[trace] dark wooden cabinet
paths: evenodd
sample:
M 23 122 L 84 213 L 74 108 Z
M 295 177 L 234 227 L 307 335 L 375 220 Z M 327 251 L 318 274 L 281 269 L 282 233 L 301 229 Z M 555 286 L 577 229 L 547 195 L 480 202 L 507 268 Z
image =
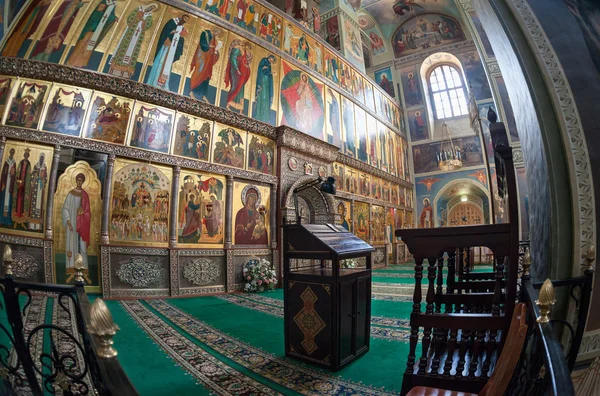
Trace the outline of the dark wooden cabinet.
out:
M 286 355 L 336 371 L 368 351 L 370 343 L 371 294 L 371 253 L 373 248 L 343 228 L 332 225 L 294 225 L 284 225 L 284 311 Z M 346 259 L 357 259 L 365 264 L 355 268 L 340 268 L 340 262 Z

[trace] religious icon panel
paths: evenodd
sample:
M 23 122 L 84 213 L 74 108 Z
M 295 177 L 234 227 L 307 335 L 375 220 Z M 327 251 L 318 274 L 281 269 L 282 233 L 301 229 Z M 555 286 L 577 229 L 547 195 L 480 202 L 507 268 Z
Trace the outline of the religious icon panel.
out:
M 259 4 L 252 0 L 237 0 L 235 3 L 229 20 L 234 24 L 256 35 L 259 24 L 259 18 L 264 9 Z
M 230 166 L 242 169 L 246 168 L 245 167 L 247 132 L 230 127 L 217 123 L 215 123 L 213 142 L 214 140 L 212 162 L 218 164 Z
M 115 162 L 115 170 L 110 207 L 109 232 L 111 243 L 142 244 L 156 246 L 166 246 L 168 242 L 171 183 L 172 173 L 171 168 L 117 158 Z
M 44 229 L 44 223 L 47 198 L 48 181 L 51 171 L 53 148 L 45 146 L 15 141 L 6 141 L 2 163 L 2 170 L 0 184 L 0 225 L 5 233 L 13 233 L 32 232 L 40 236 Z
M 343 137 L 345 149 L 343 153 L 352 157 L 356 159 L 356 139 L 354 119 L 354 103 L 344 96 L 342 96 L 342 111 L 343 133 Z
M 85 138 L 113 143 L 124 144 L 127 132 L 127 129 L 134 104 L 133 100 L 96 91 L 93 96 L 91 108 L 89 112 L 82 136 Z
M 168 153 L 175 115 L 174 111 L 141 102 L 136 102 L 130 128 L 131 132 L 129 140 L 129 145 L 150 150 Z
M 281 35 L 283 23 L 281 17 L 276 14 L 265 7 L 261 12 L 259 23 L 258 33 L 259 37 L 276 46 L 279 47 L 281 43 Z
M 326 123 L 325 121 L 326 128 L 327 142 L 334 145 L 343 150 L 342 137 L 341 123 L 340 94 L 328 87 L 326 89 L 327 94 L 326 97 L 326 104 L 325 108 L 326 112 Z
M 369 204 L 355 201 L 353 209 L 354 234 L 365 241 L 368 241 L 369 237 L 369 223 L 370 219 L 369 214 Z
M 52 0 L 42 0 L 37 2 L 31 2 L 29 6 L 23 13 L 21 17 L 14 27 L 12 32 L 4 44 L 2 51 L 2 56 L 11 57 L 24 57 L 31 43 L 31 37 L 39 27 L 43 19 L 47 14 L 53 2 Z
M 349 231 L 351 231 L 352 216 L 351 209 L 351 202 L 343 200 L 338 200 L 337 207 L 337 212 L 340 217 L 340 225 L 345 228 Z
M 249 170 L 256 171 L 268 174 L 273 174 L 275 170 L 275 160 L 276 146 L 275 142 L 267 138 L 266 138 L 252 134 L 248 134 L 248 150 L 247 169 Z
M 179 202 L 178 225 L 177 238 L 180 245 L 198 246 L 204 244 L 223 244 L 225 217 L 225 178 L 221 176 L 190 171 L 183 171 L 180 177 L 181 183 L 178 198 Z
M 179 155 L 204 161 L 209 161 L 211 147 L 213 128 L 213 122 L 197 117 L 178 112 L 174 135 L 174 141 L 172 147 L 172 154 Z
M 55 84 L 50 91 L 49 99 L 49 103 L 46 107 L 46 111 L 42 125 L 42 130 L 65 134 L 73 136 L 79 136 L 83 127 L 85 115 L 90 103 L 91 94 L 90 90 Z
M 239 114 L 248 115 L 249 113 L 252 89 L 254 83 L 251 77 L 256 71 L 255 61 L 257 45 L 234 34 L 230 34 L 228 43 L 225 49 L 225 69 L 222 76 L 221 88 L 219 102 L 220 106 Z
M 374 243 L 385 243 L 385 208 L 381 206 L 373 205 L 371 207 L 371 214 L 372 228 L 373 234 L 372 239 Z
M 20 79 L 10 102 L 5 120 L 5 125 L 37 129 L 43 110 L 47 95 L 50 89 L 52 83 L 32 80 Z
M 280 59 L 261 47 L 257 46 L 255 54 L 258 61 L 255 74 L 252 77 L 255 81 L 252 97 L 252 118 L 272 125 L 276 125 L 279 99 L 279 85 L 280 79 L 279 75 L 280 67 Z
M 15 84 L 16 79 L 13 77 L 4 76 L 0 76 L 0 120 L 3 116 L 8 103 L 12 89 Z
M 233 206 L 234 219 L 233 230 L 233 243 L 236 245 L 268 245 L 270 232 L 270 188 L 266 186 L 257 185 L 239 182 L 235 181 L 233 195 L 234 199 Z
M 325 56 L 325 76 L 330 80 L 336 84 L 340 84 L 340 77 L 339 79 L 340 73 L 339 58 L 330 51 L 324 48 Z
M 84 268 L 83 274 L 87 285 L 99 286 L 99 247 L 100 223 L 102 214 L 101 183 L 95 170 L 86 161 L 79 161 L 69 166 L 58 179 L 55 196 L 53 217 L 54 221 L 54 246 L 56 277 L 58 283 L 74 283 L 75 273 L 74 267 L 77 254 L 81 254 Z

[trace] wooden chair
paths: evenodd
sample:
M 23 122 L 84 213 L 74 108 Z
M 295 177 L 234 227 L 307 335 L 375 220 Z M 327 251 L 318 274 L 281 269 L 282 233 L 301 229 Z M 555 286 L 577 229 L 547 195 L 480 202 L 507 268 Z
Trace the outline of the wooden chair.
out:
M 509 385 L 511 378 L 519 360 L 527 334 L 528 327 L 526 321 L 527 312 L 525 303 L 520 303 L 515 307 L 505 344 L 492 375 L 484 387 L 478 394 L 461 392 L 420 386 L 414 388 L 406 395 L 411 396 L 490 396 L 503 395 Z

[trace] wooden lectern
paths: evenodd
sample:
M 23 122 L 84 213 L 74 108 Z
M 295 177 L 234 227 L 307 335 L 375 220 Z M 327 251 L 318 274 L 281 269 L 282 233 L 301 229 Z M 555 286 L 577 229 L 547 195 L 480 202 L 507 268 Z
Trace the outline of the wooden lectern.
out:
M 284 260 L 284 324 L 286 356 L 317 364 L 336 371 L 367 352 L 370 344 L 371 298 L 371 256 L 374 248 L 340 226 L 329 224 L 289 224 L 283 226 Z M 365 262 L 360 268 L 340 268 L 340 262 L 352 258 Z

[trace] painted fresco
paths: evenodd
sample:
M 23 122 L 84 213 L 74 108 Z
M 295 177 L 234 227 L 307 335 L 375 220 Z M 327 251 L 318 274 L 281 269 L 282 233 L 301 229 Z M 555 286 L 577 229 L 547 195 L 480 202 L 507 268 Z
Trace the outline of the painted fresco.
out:
M 234 2 L 231 0 L 207 0 L 204 7 L 205 10 L 226 20 L 230 20 L 233 10 L 233 6 Z
M 413 142 L 429 139 L 429 135 L 427 117 L 425 113 L 425 109 L 421 108 L 422 109 L 408 111 L 409 129 L 412 143 Z
M 50 89 L 51 83 L 31 80 L 20 80 L 17 88 L 11 100 L 5 122 L 6 125 L 37 129 L 45 103 L 47 95 Z
M 375 199 L 381 199 L 381 187 L 382 187 L 381 183 L 381 179 L 375 177 L 371 177 L 371 181 L 370 185 L 371 189 L 371 197 Z
M 374 243 L 381 243 L 385 242 L 385 208 L 381 206 L 373 205 L 371 207 L 371 217 L 373 234 L 372 239 Z
M 380 164 L 379 168 L 385 171 L 388 171 L 389 161 L 388 163 L 389 157 L 389 151 L 390 147 L 387 144 L 387 138 L 388 130 L 385 125 L 378 121 L 377 126 L 377 133 L 378 145 L 377 143 L 379 153 L 378 154 L 379 164 Z
M 271 12 L 268 9 L 264 8 L 261 13 L 259 23 L 258 34 L 261 38 L 274 45 L 278 47 L 281 45 L 281 36 L 283 23 L 282 18 Z
M 215 123 L 214 134 L 213 141 L 214 141 L 212 161 L 218 164 L 230 166 L 243 169 L 245 164 L 245 154 L 247 134 L 246 132 L 217 123 Z
M 128 142 L 132 146 L 165 153 L 168 153 L 174 121 L 174 111 L 140 102 L 137 102 L 134 109 L 134 116 L 131 127 L 131 135 Z
M 346 184 L 345 187 L 345 191 L 354 194 L 359 194 L 360 192 L 358 171 L 349 167 L 345 167 L 345 180 Z
M 360 32 L 359 28 L 355 26 L 353 21 L 342 17 L 344 29 L 343 33 L 344 37 L 344 54 L 346 58 L 351 63 L 360 69 L 364 71 L 364 64 Z
M 374 89 L 371 83 L 365 78 L 363 78 L 364 88 L 365 101 L 364 102 L 365 104 L 370 110 L 375 111 L 375 105 L 373 89 Z
M 361 202 L 354 202 L 353 212 L 353 216 L 354 226 L 353 225 L 354 234 L 363 240 L 368 242 L 369 238 L 369 223 L 370 219 L 369 214 L 369 204 Z
M 255 55 L 255 45 L 249 41 L 242 39 L 238 36 L 230 34 L 226 52 L 225 70 L 224 70 L 220 96 L 220 106 L 236 113 L 248 115 L 249 111 L 253 82 L 251 78 L 255 71 L 253 59 Z
M 468 84 L 470 84 L 474 93 L 476 100 L 481 100 L 491 98 L 492 96 L 491 90 L 487 78 L 484 68 L 479 55 L 476 51 L 461 54 L 462 63 Z
M 354 70 L 352 68 L 351 72 L 352 90 L 353 98 L 364 104 L 364 89 L 363 80 L 360 74 Z
M 323 53 L 324 51 L 323 46 L 311 37 L 306 37 L 310 47 L 310 51 L 308 59 L 308 63 L 310 68 L 320 74 L 324 76 L 324 57 Z
M 257 46 L 256 51 L 257 61 L 256 76 L 252 76 L 255 80 L 252 104 L 252 118 L 272 125 L 276 125 L 279 96 L 277 93 L 279 89 L 280 76 L 279 78 L 280 63 L 279 59 L 262 48 Z
M 351 76 L 352 74 L 350 66 L 340 58 L 339 60 L 340 70 L 340 87 L 344 90 L 350 94 L 352 94 L 352 83 Z
M 324 119 L 325 117 L 323 95 L 323 85 L 316 81 L 307 74 L 293 67 L 283 60 L 282 65 L 283 77 L 281 83 L 281 96 L 280 100 L 281 112 L 281 125 L 287 125 L 319 139 L 324 139 Z
M 48 104 L 42 125 L 42 129 L 46 131 L 56 132 L 73 136 L 79 136 L 83 127 L 85 115 L 90 102 L 91 94 L 91 90 L 76 88 L 72 88 L 68 86 L 58 85 L 55 84 L 50 92 Z
M 39 234 L 43 232 L 45 215 L 48 179 L 51 173 L 51 166 L 53 151 L 52 147 L 13 141 L 6 141 L 2 163 L 2 170 L 0 184 L 0 226 L 8 233 L 18 233 L 24 231 Z
M 327 93 L 326 98 L 326 104 L 325 108 L 326 112 L 326 126 L 327 142 L 336 146 L 341 150 L 343 149 L 342 142 L 341 117 L 340 100 L 340 94 L 330 88 L 326 88 Z
M 368 163 L 369 159 L 368 152 L 368 139 L 366 125 L 366 112 L 361 108 L 355 105 L 355 128 L 358 141 L 357 154 L 358 159 L 363 162 Z
M 264 8 L 254 1 L 250 0 L 237 0 L 234 4 L 233 9 L 231 13 L 230 22 L 254 34 L 256 34 L 259 27 L 259 18 Z
M 47 13 L 53 0 L 42 0 L 38 2 L 31 2 L 28 8 L 24 13 L 22 18 L 17 23 L 14 27 L 13 31 L 5 43 L 2 52 L 2 56 L 13 57 L 24 57 L 27 50 L 31 42 L 31 37 L 38 29 L 43 18 Z
M 476 31 L 481 41 L 484 50 L 488 58 L 494 58 L 495 56 L 490 42 L 486 32 L 483 27 L 480 19 L 475 12 L 470 12 L 469 14 L 474 25 Z
M 95 91 L 91 103 L 92 103 L 83 133 L 83 137 L 91 139 L 120 144 L 124 143 L 133 106 L 133 100 Z
M 377 133 L 378 133 L 377 126 L 377 122 L 374 117 L 367 113 L 366 121 L 368 137 L 369 147 L 368 153 L 369 157 L 369 164 L 377 168 L 381 167 L 380 166 L 379 157 L 378 140 Z
M 413 151 L 414 170 L 415 174 L 435 171 L 439 170 L 436 155 L 440 150 L 441 142 L 435 142 L 411 147 Z M 453 139 L 453 143 L 456 149 L 460 151 L 463 162 L 463 167 L 475 166 L 483 164 L 483 158 L 480 140 L 478 136 Z
M 395 97 L 393 80 L 391 68 L 389 67 L 374 72 L 375 82 L 386 92 L 393 98 Z
M 197 117 L 178 112 L 175 127 L 172 154 L 179 155 L 186 157 L 205 161 L 209 161 L 211 149 L 213 126 L 213 122 Z
M 354 193 L 367 197 L 371 196 L 371 179 L 372 179 L 370 175 L 366 173 L 360 173 L 358 179 L 359 177 L 359 189 Z
M 167 246 L 169 234 L 169 222 L 171 183 L 172 173 L 171 168 L 117 158 L 115 163 L 109 221 L 110 239 L 112 243 L 145 244 L 156 246 Z
M 189 65 L 185 68 L 186 72 L 186 76 L 183 90 L 183 94 L 202 101 L 212 104 L 217 104 L 217 92 L 221 82 L 224 68 L 228 57 L 227 49 L 225 45 L 228 39 L 228 32 L 202 19 L 198 19 L 196 31 L 191 41 L 192 44 L 197 43 L 193 53 L 190 53 Z
M 65 51 L 68 55 L 64 63 L 70 66 L 84 68 L 92 70 L 97 70 L 113 36 L 119 20 L 123 18 L 125 9 L 127 2 L 115 0 L 100 0 L 87 9 L 86 14 L 81 16 L 84 22 L 78 30 L 74 40 L 70 44 L 69 48 Z
M 156 34 L 147 64 L 144 82 L 149 85 L 158 88 L 175 92 L 179 92 L 179 88 L 185 68 L 185 61 L 193 47 L 187 41 L 190 37 L 194 29 L 196 18 L 174 8 L 167 8 L 162 20 L 160 27 L 157 26 Z
M 415 106 L 419 106 L 424 104 L 424 97 L 422 91 L 422 86 L 419 81 L 418 74 L 414 66 L 410 66 L 400 70 L 403 92 L 405 104 L 407 108 Z
M 504 122 L 508 130 L 512 141 L 519 141 L 519 138 L 513 111 L 510 99 L 503 77 L 496 77 L 495 79 L 502 105 L 503 112 L 504 116 Z
M 390 202 L 395 205 L 399 205 L 399 187 L 395 185 L 391 185 L 390 190 Z
M 390 183 L 382 180 L 382 190 L 381 199 L 384 201 L 389 202 L 391 201 L 390 194 Z
M 338 163 L 334 163 L 333 166 L 333 173 L 336 180 L 336 187 L 338 191 L 347 191 L 345 173 L 345 169 L 344 165 Z
M 465 35 L 459 22 L 455 19 L 446 15 L 430 13 L 417 15 L 409 19 L 405 22 L 397 29 L 392 38 L 392 42 L 396 59 L 397 58 L 415 53 L 424 49 L 430 49 L 465 40 Z
M 349 100 L 346 97 L 342 96 L 342 113 L 343 135 L 344 145 L 345 149 L 343 153 L 352 157 L 356 159 L 356 137 L 354 119 L 354 104 Z
M 189 171 L 183 171 L 180 176 L 181 182 L 179 191 L 177 241 L 182 246 L 194 246 L 206 244 L 223 244 L 224 239 L 225 197 L 225 178 L 221 176 Z
M 11 77 L 4 76 L 0 76 L 0 117 L 3 115 L 9 100 L 11 92 L 15 82 L 15 78 Z
M 352 218 L 351 207 L 351 202 L 343 200 L 338 200 L 337 208 L 337 212 L 340 217 L 340 221 L 339 225 L 345 228 L 346 230 L 351 231 Z
M 120 20 L 117 30 L 118 34 L 112 39 L 110 48 L 107 52 L 110 54 L 104 66 L 103 72 L 118 77 L 129 79 L 138 80 L 147 55 L 149 51 L 149 44 L 164 9 L 156 3 L 144 4 L 138 4 L 132 3 L 125 12 Z
M 102 186 L 96 172 L 86 161 L 79 161 L 66 168 L 63 174 L 59 177 L 56 188 L 53 218 L 54 222 L 53 230 L 56 276 L 58 283 L 75 283 L 75 273 L 74 265 L 77 254 L 81 254 L 83 261 L 83 274 L 87 286 L 99 286 L 99 261 L 100 225 L 102 209 L 102 201 L 101 196 Z
M 270 232 L 270 191 L 269 187 L 238 182 L 234 182 L 234 190 L 233 194 L 234 198 L 233 209 L 234 216 L 233 231 L 233 243 L 236 245 L 268 245 Z
M 337 50 L 341 52 L 341 45 L 339 23 L 339 19 L 338 14 L 324 21 L 322 25 L 325 29 L 325 33 L 323 38 L 325 39 L 327 43 Z
M 252 134 L 248 133 L 248 150 L 247 169 L 250 170 L 268 174 L 274 174 L 275 168 L 275 161 L 276 145 L 273 140 Z
M 325 76 L 330 80 L 336 84 L 340 83 L 339 77 L 340 73 L 339 58 L 333 54 L 333 53 L 326 49 L 324 49 L 325 55 Z

